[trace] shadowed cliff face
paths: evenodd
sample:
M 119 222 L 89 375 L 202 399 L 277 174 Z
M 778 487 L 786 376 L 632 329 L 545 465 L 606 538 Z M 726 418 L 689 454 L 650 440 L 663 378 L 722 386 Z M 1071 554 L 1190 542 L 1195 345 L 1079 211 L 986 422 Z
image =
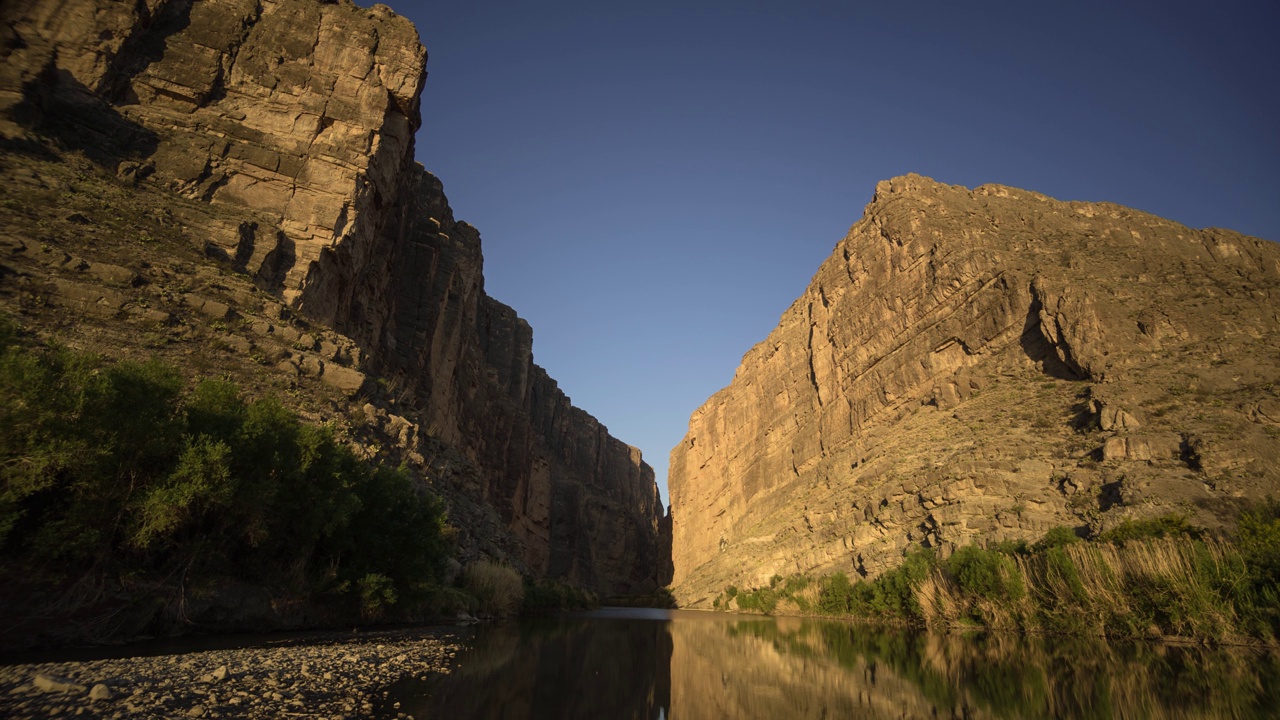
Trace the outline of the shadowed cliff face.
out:
M 413 160 L 426 55 L 413 26 L 386 7 L 290 0 L 169 0 L 107 4 L 82 0 L 14 0 L 0 8 L 0 134 L 17 144 L 31 127 L 131 180 L 146 180 L 194 202 L 176 206 L 183 232 L 199 241 L 207 255 L 221 260 L 309 320 L 325 324 L 354 342 L 355 350 L 280 364 L 284 372 L 316 373 L 355 397 L 371 372 L 393 380 L 404 404 L 417 409 L 417 421 L 391 420 L 410 459 L 419 461 L 428 435 L 454 446 L 478 471 L 467 482 L 439 488 L 456 507 L 465 552 L 505 550 L 511 560 L 537 574 L 567 579 L 606 594 L 643 592 L 663 583 L 662 509 L 652 471 L 635 449 L 612 437 L 593 417 L 576 408 L 532 358 L 532 331 L 513 311 L 484 294 L 479 232 L 453 218 L 440 183 Z M 464 502 L 500 524 L 469 527 Z
M 774 573 L 845 571 L 870 577 L 895 564 L 913 543 L 949 551 L 972 541 L 1037 538 L 1056 524 L 1099 531 L 1123 518 L 1177 512 L 1209 527 L 1229 522 L 1240 499 L 1262 497 L 1280 487 L 1280 323 L 1280 247 L 1217 228 L 1200 231 L 1108 203 L 1059 202 L 1034 193 L 998 186 L 967 189 L 909 175 L 879 184 L 873 201 L 768 338 L 747 353 L 732 382 L 693 414 L 687 436 L 671 453 L 674 584 L 681 605 L 704 603 L 728 585 L 765 585 Z
M 364 335 L 358 326 L 349 329 L 367 344 L 380 371 L 400 380 L 418 404 L 431 434 L 462 449 L 483 469 L 481 496 L 519 541 L 519 560 L 537 572 L 574 581 L 607 594 L 646 593 L 670 579 L 662 570 L 669 562 L 658 531 L 664 514 L 652 469 L 642 460 L 639 450 L 611 436 L 595 418 L 573 405 L 551 377 L 532 361 L 532 329 L 514 310 L 484 294 L 479 235 L 471 226 L 454 220 L 438 180 L 418 168 L 400 206 L 408 209 L 383 238 L 385 250 L 373 254 L 384 266 L 353 279 L 368 286 L 354 298 L 386 297 L 372 309 L 391 308 L 376 334 Z

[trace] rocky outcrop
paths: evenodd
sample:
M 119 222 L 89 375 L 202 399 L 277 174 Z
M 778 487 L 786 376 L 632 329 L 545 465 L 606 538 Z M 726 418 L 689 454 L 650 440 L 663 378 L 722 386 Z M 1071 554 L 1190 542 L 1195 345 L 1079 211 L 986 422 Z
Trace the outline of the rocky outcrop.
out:
M 1098 531 L 1125 517 L 1178 512 L 1210 527 L 1229 520 L 1242 499 L 1258 498 L 1280 487 L 1280 429 L 1271 416 L 1280 386 L 1280 246 L 1219 229 L 1199 230 L 1107 203 L 1060 202 L 1035 193 L 990 184 L 971 190 L 911 175 L 878 184 L 873 201 L 768 338 L 746 354 L 733 380 L 692 415 L 688 434 L 671 455 L 674 588 L 681 605 L 702 604 L 729 585 L 763 585 L 774 574 L 841 571 L 868 577 L 896 564 L 910 545 L 935 547 L 945 554 L 962 543 L 1038 537 L 1057 524 Z
M 427 444 L 447 444 L 475 468 L 475 474 L 440 488 L 454 504 L 464 551 L 501 554 L 534 574 L 565 579 L 606 594 L 646 592 L 659 585 L 661 507 L 652 471 L 635 449 L 610 436 L 599 422 L 573 405 L 532 358 L 532 329 L 510 309 L 484 295 L 480 233 L 453 218 L 440 183 L 413 160 L 426 55 L 411 24 L 386 7 L 297 0 L 163 0 L 106 4 L 81 0 L 16 0 L 0 9 L 3 69 L 0 73 L 0 132 L 12 151 L 29 150 L 35 134 L 86 154 L 128 183 L 144 182 L 180 196 L 172 221 L 212 259 L 248 278 L 297 315 L 341 335 L 327 339 L 256 320 L 265 335 L 291 334 L 280 371 L 317 376 L 352 397 L 369 388 L 369 373 L 396 387 L 401 415 L 366 407 L 370 420 L 391 428 L 410 458 L 430 466 L 421 451 Z M 128 306 L 128 294 L 92 285 L 69 290 L 87 310 L 108 317 Z M 236 302 L 192 295 L 182 306 L 209 321 L 225 323 L 239 317 Z
M 211 253 L 221 253 L 288 300 L 307 305 L 312 316 L 331 322 L 351 314 L 360 287 L 342 281 L 367 271 L 369 255 L 413 162 L 413 133 L 420 124 L 418 100 L 425 74 L 426 54 L 411 23 L 380 4 L 366 11 L 348 3 L 240 0 L 154 0 L 146 4 L 21 0 L 7 5 L 2 18 L 9 36 L 0 105 L 19 119 L 34 121 L 134 173 L 147 174 L 181 194 L 247 212 L 184 219 L 202 226 Z M 367 307 L 383 298 L 359 298 Z M 331 268 L 339 256 L 349 267 Z

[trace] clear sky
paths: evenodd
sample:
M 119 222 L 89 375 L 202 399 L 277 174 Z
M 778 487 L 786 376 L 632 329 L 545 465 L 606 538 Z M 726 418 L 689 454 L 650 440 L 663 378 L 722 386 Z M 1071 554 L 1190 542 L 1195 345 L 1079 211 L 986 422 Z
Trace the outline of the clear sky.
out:
M 478 227 L 483 238 L 487 292 L 515 309 L 533 325 L 535 358 L 574 400 L 654 465 L 664 497 L 668 451 L 682 439 L 690 413 L 730 380 L 744 352 L 767 335 L 871 198 L 876 181 L 911 172 L 970 187 L 991 182 L 1032 189 L 1061 199 L 1114 201 L 1198 227 L 1218 226 L 1280 241 L 1280 4 L 1272 0 L 1249 2 L 824 2 L 404 1 L 388 3 L 415 22 L 430 56 L 417 158 L 442 179 L 456 216 Z

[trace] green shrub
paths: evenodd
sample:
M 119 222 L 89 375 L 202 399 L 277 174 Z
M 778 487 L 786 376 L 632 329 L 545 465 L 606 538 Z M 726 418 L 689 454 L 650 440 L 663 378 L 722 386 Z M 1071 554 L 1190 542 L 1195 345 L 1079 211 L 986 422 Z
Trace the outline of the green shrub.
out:
M 143 495 L 134 520 L 129 541 L 134 546 L 145 550 L 156 546 L 162 539 L 173 537 L 180 527 L 202 525 L 202 516 L 227 508 L 233 499 L 233 489 L 229 465 L 230 449 L 226 443 L 201 435 L 189 440 L 178 460 L 177 467 L 165 479 L 154 484 Z
M 887 612 L 903 616 L 919 616 L 920 608 L 916 595 L 917 588 L 921 585 L 937 562 L 936 553 L 931 549 L 916 546 L 910 549 L 905 556 L 903 563 L 893 570 L 882 575 L 876 582 L 881 588 L 878 599 Z
M 853 608 L 853 587 L 845 573 L 838 572 L 821 579 L 818 604 L 818 610 L 824 613 L 836 615 L 849 614 Z
M 397 597 L 393 581 L 387 576 L 376 573 L 370 573 L 361 578 L 358 583 L 361 610 L 363 615 L 367 619 L 377 619 L 382 617 L 389 608 L 397 602 Z
M 1268 500 L 1252 510 L 1243 513 L 1239 522 L 1237 539 L 1240 550 L 1248 566 L 1254 584 L 1259 587 L 1268 586 L 1272 588 L 1280 587 L 1280 502 L 1268 497 Z
M 159 362 L 110 362 L 60 347 L 23 348 L 12 324 L 0 320 L 0 554 L 10 567 L 26 567 L 53 581 L 90 571 L 189 579 L 223 576 L 306 594 L 337 593 L 368 614 L 417 595 L 440 578 L 450 549 L 442 504 L 402 468 L 387 468 L 361 461 L 326 428 L 305 425 L 274 397 L 247 402 L 233 383 L 206 379 L 184 394 L 178 371 Z
M 1280 503 L 1269 497 L 1266 502 L 1251 510 L 1242 514 L 1238 525 L 1237 542 L 1243 566 L 1242 572 L 1247 582 L 1232 581 L 1220 583 L 1234 603 L 1237 612 L 1250 633 L 1265 637 L 1280 638 Z
M 737 593 L 736 598 L 739 609 L 755 611 L 767 614 L 772 613 L 776 608 L 781 595 L 771 587 L 750 590 Z
M 807 575 L 794 575 L 787 578 L 784 583 L 783 592 L 789 595 L 793 595 L 802 592 L 808 588 L 812 581 Z
M 1043 538 L 1032 545 L 1031 550 L 1035 552 L 1042 552 L 1051 548 L 1056 548 L 1082 541 L 1073 528 L 1062 526 L 1057 526 L 1050 529 Z
M 423 617 L 430 619 L 437 618 L 452 618 L 463 612 L 470 614 L 478 613 L 479 607 L 478 599 L 461 588 L 432 584 L 417 590 L 416 606 L 424 612 Z
M 1140 540 L 1184 536 L 1199 538 L 1202 534 L 1199 529 L 1189 524 L 1185 515 L 1170 514 L 1154 518 L 1141 520 L 1125 520 L 1115 527 L 1099 536 L 1098 541 L 1120 544 Z
M 916 547 L 907 552 L 902 564 L 871 581 L 860 580 L 855 584 L 843 573 L 836 573 L 819 580 L 818 611 L 828 614 L 905 619 L 919 618 L 920 612 L 916 591 L 936 562 L 936 554 L 930 549 Z
M 1003 540 L 989 545 L 989 549 L 1008 555 L 1026 555 L 1032 552 L 1032 548 L 1028 545 L 1026 541 L 1021 539 L 1017 540 Z
M 958 549 L 946 561 L 945 568 L 964 592 L 977 597 L 995 601 L 1017 600 L 1025 596 L 1025 588 L 1021 574 L 1011 557 L 1003 553 L 970 545 Z

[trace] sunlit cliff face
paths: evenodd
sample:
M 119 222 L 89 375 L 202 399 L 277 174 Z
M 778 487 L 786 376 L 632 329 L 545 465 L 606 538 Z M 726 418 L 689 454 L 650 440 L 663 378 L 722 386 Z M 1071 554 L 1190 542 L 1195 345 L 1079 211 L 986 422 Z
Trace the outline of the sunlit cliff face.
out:
M 1280 486 L 1280 420 L 1280 416 L 1277 305 L 1280 294 L 1280 245 L 1223 230 L 1200 230 L 1108 203 L 1061 202 L 1036 193 L 993 184 L 969 189 L 910 175 L 879 183 L 873 200 L 766 339 L 745 354 L 732 382 L 692 414 L 687 435 L 672 451 L 669 474 L 673 527 L 673 591 L 681 607 L 705 607 L 728 586 L 760 587 L 773 575 L 853 573 L 870 578 L 900 563 L 907 547 L 934 547 L 944 554 L 970 543 L 1038 539 L 1058 524 L 1101 531 L 1125 517 L 1163 514 L 1184 506 L 1204 528 L 1221 526 L 1220 510 L 1242 497 L 1260 500 Z

